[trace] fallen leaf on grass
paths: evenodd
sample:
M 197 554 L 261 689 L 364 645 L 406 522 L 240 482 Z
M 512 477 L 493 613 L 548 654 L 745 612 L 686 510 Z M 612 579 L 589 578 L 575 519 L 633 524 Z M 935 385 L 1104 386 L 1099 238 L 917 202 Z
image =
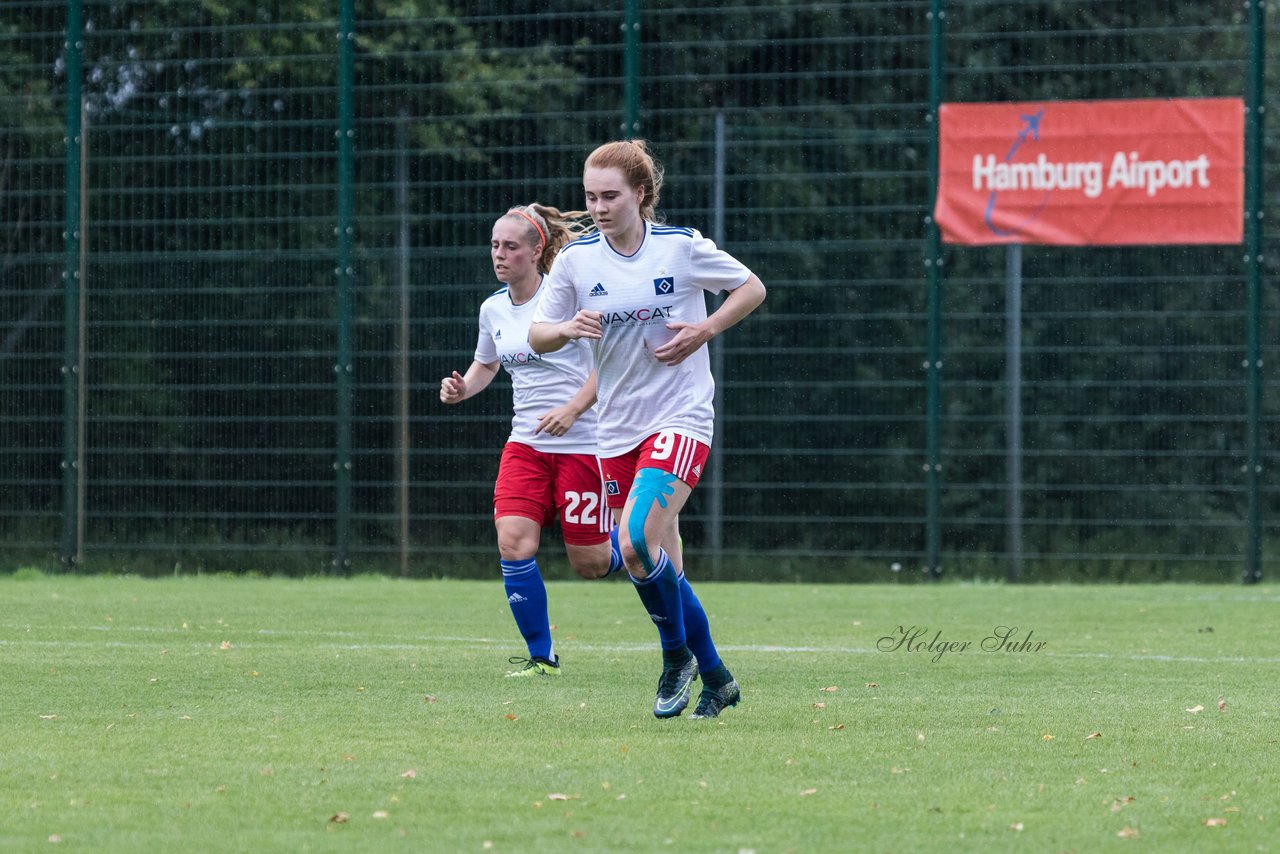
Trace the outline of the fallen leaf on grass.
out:
M 384 810 L 377 810 L 372 813 L 371 817 L 374 819 L 385 819 L 389 817 L 389 813 Z
M 433 704 L 437 702 L 437 697 L 433 695 L 426 695 L 424 698 L 424 702 L 429 704 Z
M 1101 732 L 1095 731 L 1084 737 L 1084 740 L 1098 739 L 1103 737 Z
M 335 824 L 343 824 L 348 822 L 349 816 L 344 812 L 339 812 L 330 817 L 329 822 Z
M 561 793 L 551 793 L 547 795 L 547 800 L 558 801 L 563 801 L 576 800 L 578 796 L 573 796 Z
M 832 685 L 818 689 L 822 692 L 831 693 L 837 692 L 840 690 L 838 686 Z
M 1134 828 L 1126 826 L 1116 833 L 1119 838 L 1132 839 L 1139 838 L 1140 832 Z
M 224 650 L 228 650 L 232 648 L 232 643 L 227 640 L 223 640 L 220 645 L 220 649 Z
M 1186 709 L 1187 713 L 1196 714 L 1204 710 L 1204 706 L 1198 703 L 1196 706 Z
M 1226 706 L 1226 702 L 1224 697 L 1220 696 L 1217 702 L 1218 708 L 1220 712 L 1225 712 Z
M 417 774 L 415 769 L 409 769 L 401 774 L 400 777 L 406 779 L 416 779 Z
M 829 727 L 829 730 L 843 730 L 846 726 L 843 724 L 838 724 Z
M 816 794 L 817 790 L 816 788 L 809 788 L 801 791 L 799 794 L 802 797 L 811 795 Z
M 1227 822 L 1226 818 L 1213 817 L 1203 820 L 1202 824 L 1207 827 L 1223 827 L 1227 826 Z
M 506 720 L 513 721 L 518 720 L 518 718 L 514 713 L 509 713 L 504 716 Z
M 879 687 L 878 683 L 874 682 L 867 682 L 865 686 L 865 687 L 870 688 L 877 688 Z
M 1133 802 L 1134 798 L 1131 796 L 1115 799 L 1112 803 L 1110 808 L 1112 812 L 1117 812 L 1126 805 Z
M 826 702 L 813 702 L 813 708 L 820 710 L 826 708 Z
M 45 720 L 58 720 L 58 714 L 50 714 L 48 715 L 39 715 L 40 719 Z
M 1042 740 L 1049 741 L 1054 739 L 1056 737 L 1052 734 L 1047 733 L 1042 736 Z
M 1016 832 L 1020 832 L 1024 830 L 1024 824 L 1021 822 L 1015 822 L 1010 825 L 1010 829 Z

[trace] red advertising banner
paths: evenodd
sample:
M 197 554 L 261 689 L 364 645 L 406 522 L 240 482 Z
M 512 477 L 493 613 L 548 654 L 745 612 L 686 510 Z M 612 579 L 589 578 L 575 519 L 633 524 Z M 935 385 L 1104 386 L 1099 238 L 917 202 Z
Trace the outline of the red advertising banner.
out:
M 939 182 L 934 214 L 944 242 L 974 246 L 1012 243 L 1070 245 L 1233 244 L 1243 240 L 1244 105 L 1242 99 L 1162 99 L 943 104 L 940 113 Z

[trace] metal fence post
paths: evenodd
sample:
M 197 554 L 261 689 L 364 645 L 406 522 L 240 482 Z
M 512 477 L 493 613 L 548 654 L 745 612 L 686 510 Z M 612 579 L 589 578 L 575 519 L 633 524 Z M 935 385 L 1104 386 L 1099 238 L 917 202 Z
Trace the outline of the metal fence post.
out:
M 61 562 L 66 569 L 75 564 L 79 547 L 79 505 L 80 385 L 81 338 L 80 334 L 81 224 L 82 188 L 81 184 L 83 17 L 81 0 L 69 0 L 65 47 L 67 90 L 65 119 L 64 250 L 64 267 L 62 275 L 64 286 L 64 356 L 61 368 L 63 383 L 62 521 Z
M 397 429 L 395 435 L 396 459 L 396 499 L 398 522 L 398 539 L 401 577 L 409 573 L 410 531 L 410 490 L 411 464 L 410 371 L 409 356 L 411 343 L 410 326 L 410 211 L 407 110 L 402 106 L 395 122 L 395 205 L 397 221 L 396 254 L 396 281 L 399 307 L 394 374 L 396 390 Z
M 1007 246 L 1006 267 L 1006 367 L 1007 389 L 1006 412 L 1006 472 L 1008 495 L 1006 510 L 1006 538 L 1009 562 L 1006 573 L 1008 582 L 1020 582 L 1023 568 L 1023 455 L 1021 398 L 1022 394 L 1022 292 L 1023 248 L 1021 243 L 1013 243 Z
M 339 57 L 338 80 L 338 118 L 337 257 L 337 356 L 334 368 L 336 377 L 336 518 L 334 571 L 341 574 L 350 570 L 350 538 L 352 503 L 352 390 L 353 374 L 352 339 L 354 272 L 353 248 L 354 230 L 353 207 L 354 155 L 353 101 L 354 97 L 354 23 L 353 0 L 341 0 L 340 19 L 337 37 Z
M 709 343 L 713 378 L 715 383 L 714 402 L 715 419 L 713 430 L 713 453 L 708 465 L 708 544 L 712 557 L 712 580 L 721 580 L 724 559 L 724 451 L 722 444 L 725 417 L 724 408 L 724 343 L 721 338 Z M 712 238 L 718 247 L 724 248 L 726 224 L 725 197 L 726 139 L 724 111 L 716 111 L 714 119 L 714 157 L 712 199 Z
M 1263 238 L 1265 201 L 1264 190 L 1264 156 L 1265 4 L 1259 0 L 1246 3 L 1250 11 L 1250 77 L 1246 117 L 1246 195 L 1247 349 L 1245 362 L 1248 402 L 1246 481 L 1248 498 L 1248 524 L 1245 583 L 1255 583 L 1262 578 L 1262 532 L 1260 487 L 1261 471 L 1261 421 L 1263 393 L 1263 364 L 1261 347 L 1263 306 L 1262 299 Z
M 927 485 L 926 504 L 926 574 L 935 580 L 941 576 L 941 481 L 940 442 L 941 420 L 942 318 L 942 257 L 940 233 L 930 209 L 926 218 L 927 231 L 925 264 L 928 282 L 928 335 L 926 359 L 924 365 L 927 380 L 926 403 L 927 412 L 926 461 L 924 465 Z M 929 59 L 929 108 L 928 119 L 933 137 L 930 151 L 928 205 L 933 205 L 938 188 L 939 146 L 939 111 L 943 96 L 944 74 L 944 0 L 932 0 L 929 15 L 930 28 Z
M 638 0 L 626 0 L 624 7 L 624 21 L 622 25 L 624 53 L 623 57 L 624 95 L 624 117 L 622 125 L 622 138 L 631 139 L 640 133 L 639 108 L 639 78 L 640 74 L 639 47 L 639 23 Z

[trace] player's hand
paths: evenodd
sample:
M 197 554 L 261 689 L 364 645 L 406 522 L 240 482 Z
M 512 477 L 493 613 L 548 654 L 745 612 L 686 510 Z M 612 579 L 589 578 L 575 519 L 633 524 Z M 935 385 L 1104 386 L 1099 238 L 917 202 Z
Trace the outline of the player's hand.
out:
M 453 404 L 462 400 L 466 391 L 466 383 L 462 375 L 455 371 L 450 376 L 442 379 L 439 397 L 442 403 Z
M 563 337 L 573 340 L 582 338 L 599 339 L 603 338 L 602 319 L 602 313 L 595 311 L 580 309 L 573 318 L 560 324 L 560 333 Z
M 707 343 L 712 337 L 711 333 L 699 325 L 682 322 L 674 322 L 666 325 L 667 329 L 675 331 L 675 335 L 671 340 L 653 350 L 654 355 L 660 362 L 669 366 L 678 365 Z
M 577 420 L 577 413 L 566 403 L 549 411 L 541 416 L 535 429 L 535 434 L 545 432 L 550 436 L 564 436 Z

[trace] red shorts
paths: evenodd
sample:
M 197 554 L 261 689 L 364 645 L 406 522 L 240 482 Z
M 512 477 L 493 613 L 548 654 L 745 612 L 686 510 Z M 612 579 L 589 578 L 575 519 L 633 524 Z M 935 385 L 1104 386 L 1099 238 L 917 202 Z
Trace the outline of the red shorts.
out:
M 494 492 L 494 517 L 518 516 L 530 519 L 547 528 L 559 516 L 564 543 L 574 545 L 594 545 L 608 540 L 613 518 L 604 504 L 602 476 L 596 456 L 588 454 L 554 454 L 541 451 L 520 443 L 509 442 L 504 446 Z
M 622 511 L 638 470 L 645 468 L 656 468 L 674 475 L 692 488 L 700 481 L 711 447 L 694 439 L 669 430 L 664 430 L 649 437 L 628 453 L 600 461 L 604 475 L 606 502 L 615 513 Z

